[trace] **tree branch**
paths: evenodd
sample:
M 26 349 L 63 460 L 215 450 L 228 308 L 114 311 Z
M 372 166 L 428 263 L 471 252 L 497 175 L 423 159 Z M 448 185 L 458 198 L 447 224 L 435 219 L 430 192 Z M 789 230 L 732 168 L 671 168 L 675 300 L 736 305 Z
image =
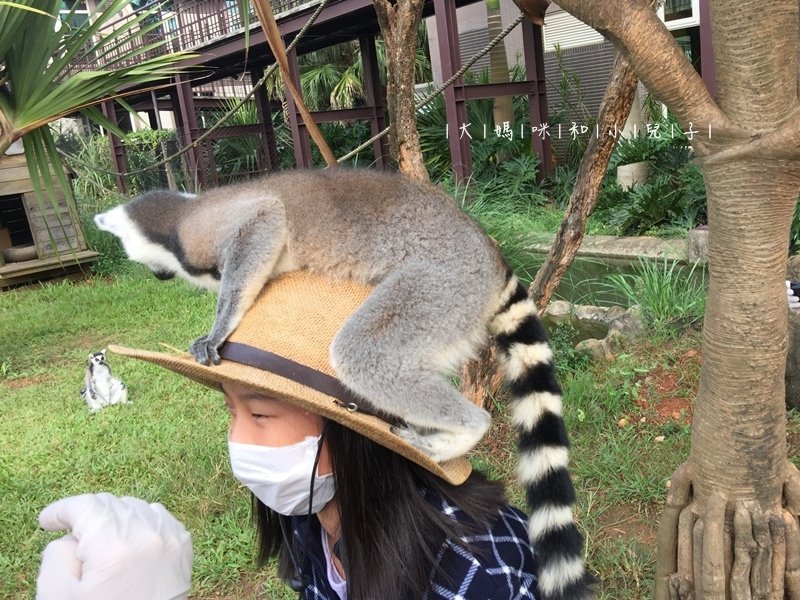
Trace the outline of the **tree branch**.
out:
M 696 129 L 703 131 L 711 130 L 718 137 L 750 137 L 746 131 L 732 122 L 713 100 L 701 78 L 694 69 L 664 24 L 645 2 L 640 0 L 623 0 L 600 2 L 593 0 L 560 0 L 559 5 L 576 17 L 602 34 L 628 58 L 635 72 L 650 91 L 671 110 L 683 127 L 688 128 L 690 124 Z M 700 157 L 709 153 L 708 141 L 697 136 L 692 143 Z
M 271 6 L 267 0 L 252 0 L 262 28 L 269 46 L 278 65 L 286 87 L 289 91 L 312 139 L 319 149 L 328 166 L 337 164 L 336 158 L 307 108 L 300 92 L 292 79 L 284 45 L 279 29 L 273 15 Z
M 796 109 L 785 121 L 764 135 L 753 136 L 742 143 L 711 154 L 704 159 L 704 164 L 717 164 L 727 161 L 753 157 L 796 160 L 800 158 L 800 109 Z
M 387 31 L 391 31 L 392 15 L 396 9 L 396 6 L 391 5 L 387 0 L 373 0 L 373 4 L 382 34 L 385 36 Z
M 597 203 L 602 180 L 606 173 L 610 158 L 616 145 L 616 136 L 609 135 L 608 131 L 621 131 L 630 112 L 638 81 L 626 58 L 618 51 L 602 101 L 598 117 L 599 135 L 591 137 L 583 156 L 565 215 L 550 251 L 529 288 L 529 293 L 540 312 L 544 311 L 567 268 L 571 265 L 583 239 L 587 219 Z

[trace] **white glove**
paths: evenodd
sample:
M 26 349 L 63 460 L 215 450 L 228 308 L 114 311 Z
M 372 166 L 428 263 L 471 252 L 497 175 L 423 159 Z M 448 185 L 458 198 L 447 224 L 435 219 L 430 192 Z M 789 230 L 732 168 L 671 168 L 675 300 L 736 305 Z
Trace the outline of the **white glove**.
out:
M 42 528 L 53 531 L 68 529 L 72 532 L 49 543 L 43 552 L 40 571 L 37 581 L 36 600 L 181 600 L 187 599 L 190 586 L 193 555 L 190 533 L 159 503 L 150 504 L 138 498 L 128 497 L 120 498 L 108 493 L 76 495 L 56 501 L 43 509 L 38 519 Z
M 793 312 L 800 312 L 800 298 L 793 291 L 790 286 L 791 282 L 787 280 L 786 283 L 786 289 L 789 307 Z

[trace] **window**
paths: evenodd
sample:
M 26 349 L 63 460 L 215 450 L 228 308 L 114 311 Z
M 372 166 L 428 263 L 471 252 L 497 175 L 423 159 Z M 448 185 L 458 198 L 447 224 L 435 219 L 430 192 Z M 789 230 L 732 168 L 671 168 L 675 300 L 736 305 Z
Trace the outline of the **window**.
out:
M 692 18 L 692 0 L 667 0 L 664 4 L 664 20 L 667 22 L 685 18 Z
M 76 28 L 81 26 L 89 19 L 89 13 L 85 1 L 75 0 L 61 0 L 61 5 L 59 10 L 59 14 L 62 22 L 68 23 L 71 27 Z
M 700 16 L 699 11 L 699 0 L 665 0 L 664 4 L 659 7 L 658 14 L 670 30 L 679 29 L 692 26 L 699 25 Z

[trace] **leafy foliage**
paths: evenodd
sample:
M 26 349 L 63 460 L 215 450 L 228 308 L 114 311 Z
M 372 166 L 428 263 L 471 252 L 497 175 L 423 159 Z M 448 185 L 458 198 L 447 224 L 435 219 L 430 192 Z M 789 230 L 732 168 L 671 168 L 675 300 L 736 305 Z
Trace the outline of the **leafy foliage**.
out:
M 554 360 L 559 376 L 563 377 L 565 373 L 574 373 L 587 368 L 591 363 L 591 357 L 588 352 L 576 349 L 575 340 L 578 335 L 578 330 L 572 323 L 567 321 L 553 324 L 548 330 L 550 345 L 553 351 Z
M 795 207 L 795 210 L 793 216 L 790 233 L 790 254 L 797 253 L 800 249 L 800 200 Z
M 146 171 L 130 176 L 130 188 L 132 194 L 139 194 L 152 189 L 168 187 L 168 180 L 164 166 L 154 169 L 149 167 L 162 160 L 165 155 L 170 155 L 177 147 L 175 130 L 156 130 L 145 129 L 128 133 L 121 139 L 126 151 L 129 171 Z M 169 166 L 175 179 L 173 185 L 181 189 L 185 188 L 186 178 L 180 167 L 180 163 L 177 161 Z
M 669 336 L 681 331 L 686 327 L 700 323 L 704 316 L 707 297 L 707 285 L 705 271 L 696 263 L 687 272 L 676 262 L 666 260 L 656 261 L 640 258 L 637 270 L 634 274 L 613 274 L 607 276 L 606 283 L 613 291 L 627 299 L 630 306 L 640 306 L 642 319 L 656 334 Z
M 320 129 L 333 153 L 337 156 L 343 156 L 372 136 L 369 121 L 352 121 L 344 122 L 320 123 Z M 375 159 L 372 144 L 344 163 L 354 167 L 358 166 L 362 167 L 371 166 Z M 325 162 L 316 145 L 312 145 L 312 157 L 314 165 L 324 166 Z
M 532 156 L 529 134 L 530 128 L 527 97 L 515 96 L 512 101 L 514 120 L 504 132 L 504 124 L 494 123 L 493 98 L 472 100 L 466 103 L 468 123 L 459 124 L 459 132 L 448 131 L 444 97 L 440 94 L 417 113 L 417 125 L 420 137 L 420 143 L 427 168 L 433 180 L 439 180 L 447 177 L 452 167 L 449 146 L 449 137 L 468 137 L 472 153 L 473 177 L 486 181 L 501 174 L 504 157 Z M 490 74 L 487 68 L 475 73 L 468 71 L 464 76 L 465 85 L 490 83 Z M 509 72 L 510 81 L 521 81 L 524 77 L 524 71 L 516 64 Z M 519 135 L 522 130 L 526 135 Z
M 12 138 L 22 137 L 30 174 L 39 202 L 57 203 L 55 187 L 61 187 L 72 205 L 70 193 L 50 129 L 44 126 L 64 116 L 80 111 L 90 119 L 114 131 L 120 130 L 92 107 L 127 86 L 137 86 L 176 73 L 175 64 L 189 55 L 176 53 L 147 58 L 149 53 L 165 42 L 158 39 L 162 21 L 156 17 L 158 6 L 136 11 L 132 9 L 131 0 L 103 0 L 86 20 L 74 19 L 77 2 L 62 21 L 58 18 L 61 0 L 16 0 L 0 4 L 0 117 L 4 138 L 0 142 L 0 154 L 5 150 L 9 131 Z M 94 64 L 96 57 L 117 56 L 101 69 L 72 70 L 74 61 Z M 118 16 L 130 12 L 130 18 L 119 21 Z M 52 164 L 56 182 L 50 175 Z M 154 38 L 152 43 L 139 43 Z
M 637 137 L 620 141 L 610 161 L 609 170 L 595 212 L 601 220 L 618 229 L 620 235 L 639 235 L 664 231 L 670 232 L 677 228 L 685 230 L 707 222 L 705 182 L 700 167 L 691 161 L 692 156 L 688 139 L 672 116 L 668 116 L 651 125 L 658 128 L 658 135 L 647 132 L 640 133 Z M 612 181 L 617 167 L 638 162 L 646 162 L 650 173 L 647 181 L 626 191 Z
M 565 208 L 568 203 L 577 178 L 577 169 L 561 165 L 557 165 L 547 177 L 544 184 L 549 198 L 554 204 L 560 208 Z
M 230 135 L 212 142 L 213 161 L 221 184 L 227 184 L 243 177 L 248 177 L 259 172 L 259 152 L 263 152 L 261 139 L 257 132 L 250 135 Z M 249 100 L 229 115 L 223 124 L 227 127 L 258 125 L 260 119 L 255 101 Z M 239 102 L 235 99 L 224 100 L 220 109 L 209 111 L 205 114 L 207 126 L 212 127 L 218 124 L 231 109 Z

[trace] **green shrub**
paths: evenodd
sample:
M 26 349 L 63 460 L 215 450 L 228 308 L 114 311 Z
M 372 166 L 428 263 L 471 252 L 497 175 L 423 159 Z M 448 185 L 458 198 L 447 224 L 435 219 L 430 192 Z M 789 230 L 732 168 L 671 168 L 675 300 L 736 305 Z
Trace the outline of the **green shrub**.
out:
M 587 368 L 591 363 L 591 358 L 588 352 L 575 349 L 575 341 L 579 332 L 573 324 L 568 322 L 554 323 L 548 330 L 550 345 L 553 351 L 554 361 L 559 377 L 563 377 L 565 373 L 574 373 Z
M 500 164 L 497 169 L 498 173 L 482 185 L 481 193 L 513 201 L 518 198 L 525 207 L 526 211 L 533 207 L 542 206 L 547 200 L 537 185 L 536 177 L 540 162 L 538 157 L 530 153 L 519 155 Z
M 128 164 L 128 171 L 136 173 L 128 177 L 128 183 L 131 195 L 137 195 L 153 189 L 170 187 L 165 167 L 160 165 L 154 168 L 154 165 L 173 153 L 177 147 L 175 130 L 158 130 L 144 129 L 139 131 L 127 133 L 122 140 L 126 152 Z M 178 160 L 171 167 L 175 187 L 179 189 L 185 189 L 186 180 Z
M 704 316 L 707 297 L 707 286 L 705 270 L 696 263 L 687 271 L 676 262 L 667 260 L 656 261 L 641 258 L 634 274 L 614 274 L 606 276 L 606 285 L 615 293 L 625 298 L 630 306 L 639 306 L 644 323 L 656 334 L 669 336 L 683 331 L 686 327 L 695 325 L 701 322 Z
M 114 176 L 110 173 L 114 171 L 107 136 L 99 134 L 93 135 L 80 135 L 75 138 L 79 145 L 76 155 L 80 162 L 70 163 L 77 176 L 73 181 L 73 188 L 80 211 L 95 214 L 117 202 L 119 197 Z
M 515 96 L 512 100 L 514 114 L 510 136 L 496 135 L 493 111 L 493 98 L 466 101 L 467 115 L 467 124 L 459 124 L 459 131 L 448 131 L 443 94 L 439 95 L 417 113 L 417 125 L 425 163 L 432 180 L 439 181 L 448 177 L 452 168 L 448 137 L 468 135 L 472 156 L 473 170 L 472 174 L 475 179 L 488 181 L 500 174 L 503 163 L 509 158 L 523 155 L 532 156 L 527 97 Z M 469 71 L 463 76 L 467 85 L 490 83 L 489 71 L 485 69 L 475 73 Z M 524 77 L 524 71 L 516 64 L 509 72 L 510 81 L 521 81 Z M 460 129 L 462 125 L 468 125 L 465 132 Z
M 658 138 L 646 131 L 631 139 L 620 140 L 612 156 L 595 212 L 597 218 L 615 228 L 620 235 L 674 234 L 677 230 L 681 232 L 707 222 L 705 182 L 699 166 L 691 161 L 692 155 L 688 140 L 673 116 L 660 118 L 652 127 L 658 126 Z M 647 162 L 649 166 L 649 176 L 646 182 L 629 190 L 623 190 L 616 182 L 616 167 L 636 162 Z
M 370 125 L 368 121 L 351 121 L 349 122 L 332 122 L 319 124 L 320 130 L 330 149 L 337 158 L 345 155 L 360 145 L 372 136 Z M 342 164 L 356 167 L 371 167 L 375 160 L 373 147 L 371 144 Z M 312 143 L 312 152 L 313 164 L 322 167 L 326 164 L 318 148 Z
M 790 253 L 793 254 L 800 251 L 800 200 L 796 205 L 792 221 L 790 233 Z
M 577 169 L 563 165 L 559 165 L 554 168 L 552 173 L 545 178 L 544 187 L 548 196 L 553 204 L 560 208 L 565 208 L 568 204 L 573 189 L 577 178 Z
M 242 179 L 247 179 L 258 173 L 259 153 L 262 148 L 261 138 L 257 132 L 250 135 L 236 136 L 230 135 L 211 141 L 213 163 L 216 171 L 216 176 L 221 186 Z M 203 113 L 204 121 L 207 128 L 219 127 L 233 127 L 258 125 L 260 118 L 255 101 L 249 100 L 234 110 L 239 101 L 233 98 L 222 101 L 220 109 L 209 110 Z

